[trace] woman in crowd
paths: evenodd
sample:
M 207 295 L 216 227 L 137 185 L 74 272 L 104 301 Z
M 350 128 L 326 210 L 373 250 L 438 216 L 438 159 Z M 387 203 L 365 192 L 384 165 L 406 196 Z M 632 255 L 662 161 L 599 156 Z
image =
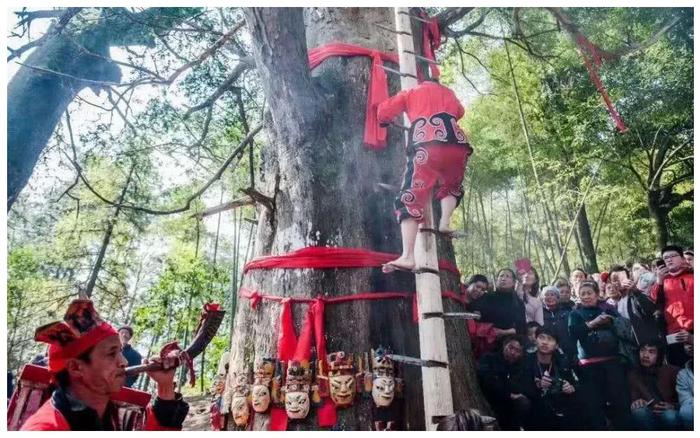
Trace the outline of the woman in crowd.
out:
M 542 302 L 539 296 L 539 284 L 540 282 L 538 273 L 534 268 L 530 268 L 530 270 L 525 272 L 519 272 L 520 280 L 520 284 L 517 290 L 518 295 L 525 305 L 526 317 L 527 322 L 535 322 L 542 326 L 543 324 L 543 311 Z
M 579 298 L 579 287 L 581 283 L 588 278 L 588 274 L 584 270 L 580 268 L 576 268 L 571 272 L 569 281 L 571 285 L 573 296 L 574 301 L 577 301 Z
M 590 427 L 596 430 L 606 430 L 606 415 L 616 430 L 628 430 L 631 424 L 630 399 L 626 375 L 619 356 L 619 341 L 615 332 L 613 322 L 620 315 L 614 310 L 601 308 L 598 304 L 598 285 L 595 281 L 583 280 L 578 284 L 579 296 L 581 300 L 580 306 L 569 314 L 569 334 L 577 346 L 582 393 L 588 409 Z

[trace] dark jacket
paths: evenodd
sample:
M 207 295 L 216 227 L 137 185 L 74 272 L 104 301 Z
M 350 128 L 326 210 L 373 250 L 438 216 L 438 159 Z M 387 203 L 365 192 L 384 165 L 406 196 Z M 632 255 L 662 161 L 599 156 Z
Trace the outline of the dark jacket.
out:
M 599 306 L 594 308 L 584 307 L 580 307 L 572 311 L 569 316 L 569 334 L 571 338 L 577 345 L 577 352 L 579 360 L 611 356 L 617 356 L 619 352 L 619 341 L 615 332 L 614 325 L 592 329 L 585 324 L 594 319 L 601 314 L 605 313 L 615 317 L 620 317 L 616 311 L 609 309 L 604 310 Z
M 129 344 L 122 348 L 122 353 L 128 362 L 128 366 L 140 365 L 142 362 L 142 356 Z M 126 387 L 130 387 L 137 381 L 138 375 L 127 377 L 125 384 Z
M 561 349 L 566 355 L 570 362 L 573 360 L 576 354 L 576 345 L 569 335 L 568 328 L 568 320 L 571 309 L 558 304 L 554 310 L 549 310 L 543 306 L 544 327 L 554 332 L 558 338 L 558 343 Z
M 524 364 L 525 395 L 534 400 L 542 398 L 547 398 L 554 401 L 562 396 L 568 396 L 560 391 L 563 379 L 577 388 L 578 382 L 573 373 L 569 362 L 565 355 L 557 353 L 553 355 L 551 368 L 547 370 L 554 383 L 553 387 L 545 393 L 536 387 L 535 378 L 542 378 L 543 372 L 537 358 L 537 352 L 527 354 Z
M 634 334 L 638 345 L 648 342 L 662 341 L 664 336 L 660 331 L 655 315 L 657 308 L 656 304 L 647 296 L 637 289 L 634 289 L 629 292 L 629 297 L 627 301 L 627 310 Z
M 524 369 L 522 360 L 512 365 L 506 361 L 500 351 L 488 353 L 482 356 L 478 363 L 477 370 L 478 379 L 482 389 L 490 400 L 510 400 L 510 394 L 524 393 L 526 390 L 526 385 L 524 381 Z
M 524 303 L 517 296 L 515 291 L 507 292 L 498 291 L 493 293 L 487 293 L 472 303 L 468 306 L 470 310 L 482 312 L 480 322 L 487 322 L 491 323 L 497 328 L 505 330 L 515 328 L 517 334 L 525 336 L 527 332 L 526 324 L 525 309 Z
M 631 400 L 643 399 L 647 401 L 653 399 L 678 405 L 678 398 L 676 390 L 676 380 L 680 368 L 670 365 L 662 365 L 649 369 L 638 367 L 629 372 L 628 378 L 630 390 Z

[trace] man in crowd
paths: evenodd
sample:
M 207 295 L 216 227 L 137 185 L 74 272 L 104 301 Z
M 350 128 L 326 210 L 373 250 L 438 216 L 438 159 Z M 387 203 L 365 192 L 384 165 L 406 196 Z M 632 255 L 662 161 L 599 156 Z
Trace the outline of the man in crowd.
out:
M 553 286 L 548 286 L 543 289 L 543 307 L 544 327 L 556 334 L 558 347 L 563 351 L 567 358 L 570 365 L 576 364 L 576 345 L 570 338 L 568 332 L 568 320 L 571 308 L 561 303 L 559 289 Z
M 686 261 L 688 265 L 691 269 L 693 269 L 694 259 L 694 252 L 692 248 L 686 250 L 683 254 Z
M 499 424 L 502 430 L 516 430 L 527 427 L 532 404 L 525 394 L 525 383 L 523 379 L 523 367 L 524 341 L 521 336 L 507 335 L 502 338 L 500 350 L 485 354 L 479 361 L 477 369 L 477 374 L 482 391 L 493 409 Z
M 494 293 L 488 293 L 472 303 L 468 306 L 470 310 L 481 312 L 481 322 L 487 322 L 492 323 L 497 330 L 497 335 L 499 338 L 504 336 L 517 334 L 522 336 L 526 336 L 526 331 L 525 308 L 523 303 L 517 296 L 515 290 L 515 274 L 511 269 L 505 268 L 500 270 L 497 277 L 496 290 Z
M 122 347 L 122 355 L 127 359 L 127 366 L 132 366 L 142 364 L 142 356 L 129 343 L 133 336 L 133 329 L 129 326 L 123 326 L 118 329 L 119 337 Z M 130 387 L 136 382 L 138 376 L 130 376 L 132 377 L 127 377 L 125 386 Z
M 651 287 L 650 296 L 656 303 L 659 308 L 663 309 L 667 335 L 674 335 L 667 339 L 668 345 L 667 354 L 667 359 L 670 364 L 680 367 L 684 366 L 689 358 L 685 353 L 684 344 L 693 344 L 694 316 L 694 283 L 693 270 L 688 266 L 686 261 L 683 257 L 683 249 L 678 246 L 670 245 L 662 249 L 662 259 L 666 266 L 659 266 L 657 273 L 657 283 Z
M 117 330 L 99 317 L 90 300 L 73 300 L 63 320 L 40 327 L 35 333 L 35 341 L 49 344 L 48 367 L 57 387 L 49 399 L 22 425 L 22 430 L 47 430 L 64 431 L 87 430 L 117 430 L 120 426 L 117 407 L 110 399 L 124 385 L 126 377 L 125 369 L 127 362 L 121 352 L 122 347 Z M 167 371 L 153 371 L 148 374 L 157 383 L 157 396 L 146 410 L 145 430 L 180 430 L 190 406 L 174 390 L 173 382 L 177 352 L 173 351 L 164 358 L 155 358 L 148 361 L 161 363 Z
M 685 344 L 684 346 L 686 353 L 690 358 L 683 368 L 679 372 L 677 378 L 676 389 L 680 406 L 679 413 L 684 430 L 693 430 L 694 389 L 693 350 L 693 344 Z
M 647 342 L 654 342 L 661 341 L 663 335 L 659 332 L 657 322 L 655 317 L 656 307 L 655 303 L 638 289 L 627 268 L 621 265 L 616 265 L 610 268 L 610 286 L 618 292 L 620 297 L 616 303 L 618 313 L 624 318 L 630 321 L 633 333 L 638 343 Z
M 632 418 L 636 429 L 643 430 L 679 430 L 680 422 L 678 410 L 678 400 L 676 390 L 676 380 L 679 369 L 671 365 L 662 365 L 663 357 L 660 342 L 644 342 L 639 351 L 639 360 L 640 366 L 632 370 L 629 375 L 629 385 L 630 389 Z
M 578 404 L 577 395 L 575 386 L 577 382 L 566 357 L 558 352 L 558 334 L 545 327 L 539 327 L 536 332 L 536 352 L 528 354 L 525 363 L 525 371 L 526 393 L 533 403 L 532 416 L 532 427 L 536 430 L 582 430 L 582 425 L 579 420 L 581 408 Z

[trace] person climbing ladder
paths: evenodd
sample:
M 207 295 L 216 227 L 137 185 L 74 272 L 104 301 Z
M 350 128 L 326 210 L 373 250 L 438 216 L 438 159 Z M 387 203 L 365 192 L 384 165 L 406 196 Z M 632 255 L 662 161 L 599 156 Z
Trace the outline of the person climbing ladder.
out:
M 396 215 L 401 227 L 402 241 L 402 253 L 400 257 L 383 265 L 383 272 L 388 273 L 397 270 L 411 270 L 415 269 L 414 250 L 419 224 L 423 221 L 424 208 L 431 199 L 433 189 L 437 187 L 436 197 L 440 202 L 442 213 L 437 231 L 451 237 L 455 234 L 449 227 L 452 214 L 463 195 L 462 182 L 468 158 L 473 150 L 457 122 L 464 114 L 464 109 L 452 90 L 440 84 L 434 78 L 423 82 L 413 88 L 403 91 L 379 104 L 377 112 L 377 117 L 381 125 L 387 125 L 400 113 L 405 112 L 411 124 L 408 136 L 406 168 L 404 174 L 402 187 L 395 201 Z

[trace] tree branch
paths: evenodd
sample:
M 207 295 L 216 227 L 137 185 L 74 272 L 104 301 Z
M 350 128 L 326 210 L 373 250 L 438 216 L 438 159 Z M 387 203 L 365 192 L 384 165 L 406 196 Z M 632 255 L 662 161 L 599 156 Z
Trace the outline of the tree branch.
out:
M 118 203 L 107 199 L 95 190 L 83 174 L 80 165 L 75 161 L 69 158 L 71 162 L 76 169 L 81 180 L 90 191 L 103 202 L 112 206 L 130 209 L 154 215 L 168 215 L 183 212 L 189 210 L 192 202 L 199 197 L 216 181 L 223 175 L 223 173 L 235 158 L 243 152 L 247 144 L 251 143 L 256 134 L 264 127 L 260 125 L 251 130 L 248 136 L 246 136 L 212 177 L 199 189 L 187 199 L 182 207 L 164 210 L 158 210 L 137 206 L 129 203 L 125 204 Z
M 217 88 L 212 95 L 202 102 L 188 109 L 184 116 L 185 119 L 194 112 L 210 107 L 224 94 L 231 89 L 232 86 L 244 72 L 252 67 L 248 64 L 239 61 L 239 64 L 233 69 L 229 75 Z
M 447 24 L 440 24 L 441 31 L 445 36 L 450 37 L 456 38 L 462 36 L 466 34 L 470 34 L 472 31 L 483 23 L 486 17 L 491 11 L 491 9 L 485 9 L 481 14 L 478 19 L 468 25 L 463 29 L 455 31 L 449 28 Z M 467 9 L 467 12 L 474 8 L 459 8 L 462 9 Z
M 642 51 L 654 44 L 669 30 L 681 20 L 677 17 L 660 28 L 656 33 L 646 40 L 641 42 L 635 43 L 615 49 L 611 51 L 604 50 L 596 45 L 591 43 L 600 58 L 612 61 L 616 61 L 621 57 L 635 52 Z M 563 12 L 562 8 L 548 7 L 547 9 L 556 19 L 567 32 L 575 43 L 581 38 L 586 38 L 577 25 L 572 21 L 568 15 Z

